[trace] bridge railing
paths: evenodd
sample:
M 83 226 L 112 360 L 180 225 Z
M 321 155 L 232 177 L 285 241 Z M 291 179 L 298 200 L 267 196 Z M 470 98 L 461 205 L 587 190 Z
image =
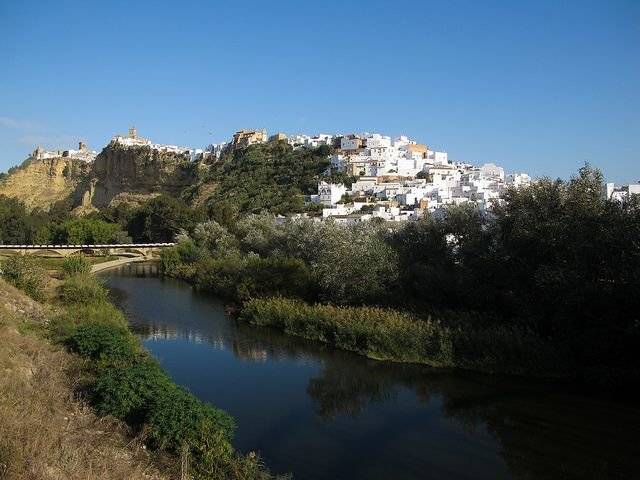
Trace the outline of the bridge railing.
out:
M 127 244 L 76 244 L 54 245 L 45 244 L 39 245 L 24 245 L 0 244 L 0 249 L 95 249 L 118 248 L 162 248 L 174 246 L 177 244 L 173 242 L 167 242 L 163 243 L 149 243 Z

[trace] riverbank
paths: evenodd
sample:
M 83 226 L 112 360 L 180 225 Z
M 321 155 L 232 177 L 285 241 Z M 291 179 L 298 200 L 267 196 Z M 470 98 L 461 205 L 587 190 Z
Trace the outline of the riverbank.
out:
M 464 328 L 449 325 L 437 318 L 421 319 L 409 314 L 390 309 L 370 307 L 341 307 L 319 304 L 309 304 L 303 301 L 276 297 L 251 299 L 244 304 L 239 317 L 253 325 L 272 327 L 289 334 L 324 343 L 377 360 L 421 364 L 439 368 L 456 368 L 491 373 L 555 377 L 567 377 L 568 360 L 559 347 L 524 329 L 501 327 L 493 325 L 472 327 L 474 318 L 464 318 Z
M 140 263 L 105 274 L 103 278 L 117 305 L 131 316 L 132 328 L 175 381 L 233 415 L 238 426 L 233 444 L 243 451 L 257 449 L 272 470 L 292 472 L 295 478 L 306 479 L 347 478 L 357 480 L 376 478 L 398 478 L 416 480 L 443 472 L 446 478 L 468 478 L 470 464 L 477 479 L 514 478 L 595 478 L 632 478 L 640 459 L 633 426 L 640 423 L 637 404 L 629 397 L 617 394 L 596 394 L 592 386 L 584 387 L 568 381 L 484 374 L 447 368 L 431 368 L 425 365 L 376 360 L 273 329 L 252 325 L 225 315 L 225 302 L 217 296 L 197 291 L 185 282 L 146 274 Z
M 105 462 L 105 476 L 86 474 L 63 475 L 64 478 L 125 478 L 260 479 L 272 479 L 255 454 L 240 455 L 231 447 L 234 420 L 224 412 L 199 400 L 185 389 L 176 385 L 145 350 L 130 330 L 124 315 L 110 303 L 107 292 L 96 278 L 89 273 L 93 270 L 88 261 L 76 258 L 62 264 L 65 273 L 59 272 L 48 278 L 41 278 L 43 270 L 30 259 L 17 259 L 5 265 L 3 274 L 19 285 L 26 285 L 42 302 L 29 301 L 39 306 L 40 323 L 23 328 L 34 333 L 34 338 L 42 350 L 51 349 L 68 362 L 56 363 L 62 371 L 68 372 L 68 394 L 58 400 L 61 407 L 75 397 L 84 399 L 83 408 L 98 422 L 116 426 L 114 430 L 123 432 L 125 441 L 145 454 L 149 466 L 137 471 L 114 475 Z M 24 404 L 24 411 L 13 413 L 15 430 L 26 430 L 24 419 L 38 419 L 47 425 L 46 419 L 31 410 L 38 395 L 35 384 L 28 390 L 6 388 L 1 392 L 0 404 Z M 19 464 L 30 461 L 20 456 L 18 437 L 8 432 L 0 446 L 0 473 L 7 471 L 6 478 L 26 478 Z M 57 449 L 65 447 L 43 442 L 42 455 L 63 455 Z M 15 349 L 10 342 L 5 342 L 2 359 L 10 359 Z M 27 296 L 3 282 L 9 292 L 6 297 Z M 113 442 L 112 432 L 103 432 L 107 441 Z M 17 368 L 15 372 L 28 372 L 30 367 Z M 155 469 L 157 476 L 148 476 L 145 472 Z M 3 316 L 3 324 L 14 325 Z M 16 307 L 16 312 L 25 312 L 24 308 Z M 48 385 L 47 392 L 58 391 Z
M 76 387 L 82 374 L 82 359 L 65 351 L 62 346 L 52 344 L 47 338 L 48 324 L 58 311 L 50 305 L 35 301 L 0 278 L 0 389 L 0 478 L 8 480 L 31 478 L 61 478 L 73 480 L 98 479 L 168 479 L 171 475 L 162 472 L 140 440 L 133 436 L 125 424 L 117 420 L 96 416 L 88 402 L 77 395 Z

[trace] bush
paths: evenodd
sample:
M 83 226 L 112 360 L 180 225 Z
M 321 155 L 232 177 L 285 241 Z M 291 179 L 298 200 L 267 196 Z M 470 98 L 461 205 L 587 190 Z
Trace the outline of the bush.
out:
M 254 297 L 272 295 L 278 295 L 305 298 L 310 298 L 312 293 L 315 289 L 315 283 L 308 267 L 302 260 L 278 255 L 262 258 L 255 254 L 242 256 L 237 253 L 218 258 L 207 257 L 195 264 L 195 274 L 193 279 L 198 288 L 212 292 L 220 296 L 238 301 L 244 301 Z
M 147 420 L 153 399 L 160 395 L 160 392 L 170 388 L 170 380 L 157 363 L 148 358 L 122 366 L 115 366 L 105 369 L 96 382 L 94 392 L 96 409 L 102 415 L 109 415 L 122 419 L 135 426 L 139 426 Z
M 126 365 L 114 365 L 106 368 L 97 380 L 94 392 L 96 410 L 103 415 L 109 415 L 125 420 L 131 425 L 138 426 L 146 425 L 149 437 L 154 447 L 180 455 L 186 447 L 198 461 L 205 461 L 208 454 L 215 454 L 217 461 L 223 460 L 230 461 L 233 450 L 229 442 L 233 436 L 234 424 L 233 419 L 225 412 L 202 402 L 185 389 L 174 384 L 155 361 L 145 358 Z
M 222 432 L 227 442 L 232 439 L 235 426 L 233 419 L 225 412 L 201 401 L 188 391 L 171 383 L 168 387 L 157 392 L 153 402 L 148 421 L 151 428 L 151 437 L 157 446 L 179 454 L 182 445 L 188 445 L 198 450 L 204 450 L 209 439 L 213 437 L 217 432 Z
M 72 304 L 82 303 L 87 304 L 93 303 L 106 302 L 108 298 L 108 294 L 106 289 L 102 285 L 96 278 L 90 275 L 77 275 L 68 279 L 60 288 L 60 297 L 65 303 Z
M 46 284 L 45 273 L 41 268 L 37 266 L 33 259 L 23 256 L 16 255 L 6 259 L 2 266 L 2 274 L 7 281 L 25 292 L 31 297 L 36 300 L 43 300 L 45 296 L 44 290 Z
M 134 358 L 140 351 L 134 337 L 126 330 L 120 327 L 103 323 L 86 323 L 77 327 L 67 341 L 69 348 L 73 351 L 96 360 L 107 360 L 113 362 Z
M 127 322 L 121 311 L 107 301 L 87 304 L 71 304 L 60 314 L 52 319 L 49 326 L 49 335 L 52 340 L 58 342 L 65 342 L 72 334 L 76 330 L 77 326 L 86 323 L 100 323 L 108 325 L 113 325 L 123 329 L 127 329 Z
M 181 264 L 181 258 L 176 247 L 169 247 L 161 250 L 160 255 L 160 265 L 162 273 L 166 275 L 171 275 Z
M 89 274 L 91 271 L 91 263 L 85 256 L 80 255 L 78 256 L 72 256 L 68 257 L 64 260 L 62 264 L 62 268 L 65 274 L 70 277 L 77 274 Z

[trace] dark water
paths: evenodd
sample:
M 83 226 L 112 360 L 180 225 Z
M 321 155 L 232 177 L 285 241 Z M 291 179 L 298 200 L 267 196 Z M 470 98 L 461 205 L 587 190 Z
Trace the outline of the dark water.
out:
M 132 265 L 103 274 L 108 286 L 151 352 L 178 383 L 187 387 L 199 397 L 230 412 L 238 424 L 234 445 L 243 452 L 257 450 L 273 472 L 292 472 L 295 479 L 566 479 L 640 478 L 640 407 L 632 402 L 619 402 L 574 391 L 565 386 L 550 383 L 441 372 L 414 366 L 378 362 L 263 329 L 241 325 L 225 315 L 222 302 L 213 297 L 196 293 L 184 282 L 156 279 L 154 266 Z

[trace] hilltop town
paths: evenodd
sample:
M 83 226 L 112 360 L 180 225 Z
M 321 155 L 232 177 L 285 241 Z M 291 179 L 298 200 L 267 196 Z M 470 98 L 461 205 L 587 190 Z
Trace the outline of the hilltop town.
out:
M 327 160 L 327 169 L 318 176 L 316 192 L 306 192 L 304 200 L 305 210 L 295 215 L 323 219 L 331 218 L 340 223 L 352 224 L 377 218 L 392 221 L 419 219 L 427 212 L 438 214 L 451 205 L 471 204 L 482 210 L 489 210 L 510 187 L 518 188 L 532 184 L 532 178 L 525 172 L 508 172 L 494 163 L 479 165 L 452 160 L 446 151 L 439 151 L 406 136 L 393 137 L 377 133 L 345 134 L 289 135 L 279 133 L 269 136 L 265 129 L 237 131 L 229 141 L 198 148 L 156 143 L 139 135 L 135 127 L 130 127 L 127 134 L 114 135 L 101 154 L 108 164 L 94 168 L 102 180 L 76 183 L 88 190 L 74 193 L 85 208 L 92 202 L 97 208 L 106 205 L 114 199 L 140 189 L 134 183 L 145 183 L 144 193 L 151 195 L 171 182 L 168 178 L 181 176 L 174 186 L 175 192 L 196 182 L 196 175 L 185 175 L 185 163 L 206 168 L 220 162 L 224 155 L 244 150 L 254 146 L 279 142 L 290 146 L 292 150 L 313 149 Z M 88 164 L 94 162 L 99 154 L 89 149 L 84 142 L 79 142 L 78 149 L 50 151 L 37 147 L 31 155 L 30 160 L 47 161 L 59 159 Z M 640 185 L 617 186 L 611 183 L 606 188 L 606 197 L 620 199 L 630 194 L 640 192 Z M 30 192 L 29 204 L 37 204 L 37 187 Z M 68 184 L 59 182 L 61 191 L 47 196 L 64 195 Z M 130 166 L 143 155 L 147 160 L 136 169 Z M 169 163 L 152 163 L 159 158 L 172 159 Z M 144 181 L 143 176 L 154 177 L 154 181 Z M 51 165 L 46 163 L 47 172 L 52 173 Z M 56 167 L 60 172 L 65 164 Z

